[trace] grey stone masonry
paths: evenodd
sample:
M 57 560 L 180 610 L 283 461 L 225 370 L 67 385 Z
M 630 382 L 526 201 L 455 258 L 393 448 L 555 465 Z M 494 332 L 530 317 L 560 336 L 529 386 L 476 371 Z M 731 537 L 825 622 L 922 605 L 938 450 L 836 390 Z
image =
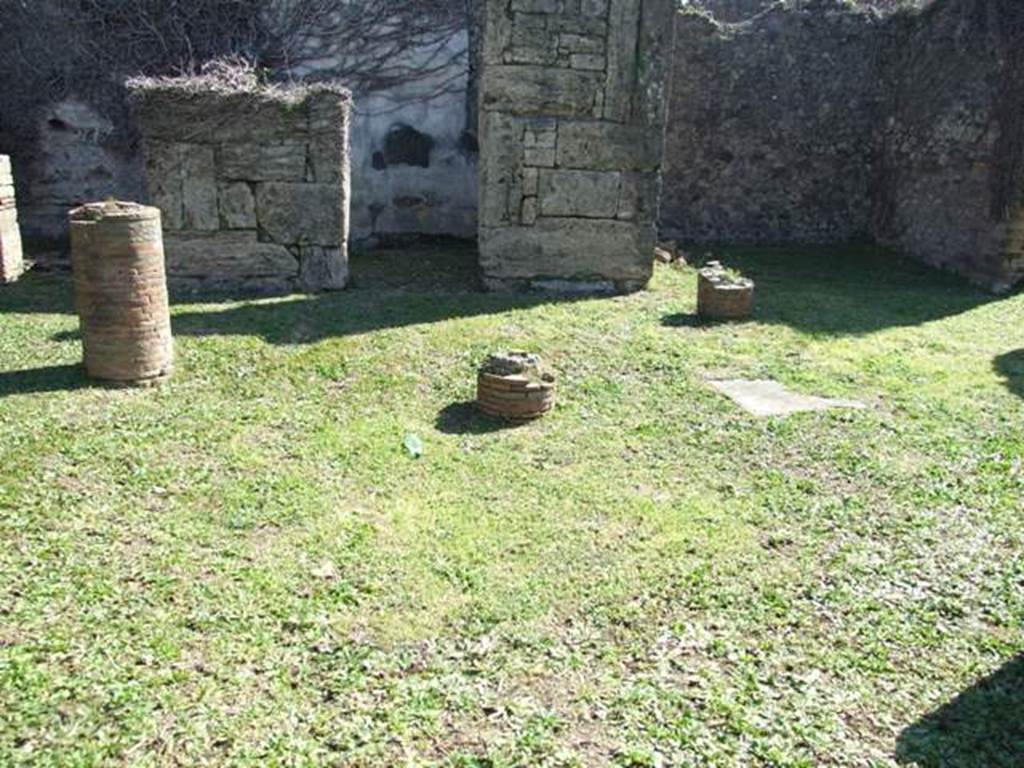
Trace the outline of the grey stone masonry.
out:
M 258 86 L 250 82 L 234 89 L 198 78 L 174 80 L 138 80 L 129 82 L 143 143 L 147 191 L 152 203 L 163 212 L 168 279 L 175 288 L 282 293 L 296 289 L 314 292 L 344 288 L 348 280 L 349 207 L 350 203 L 349 148 L 350 94 L 331 85 L 284 87 Z
M 652 274 L 663 156 L 667 93 L 666 82 L 672 58 L 675 0 L 486 0 L 481 97 L 480 255 L 484 281 L 493 289 L 544 288 L 587 291 L 629 291 L 644 288 Z
M 15 282 L 24 273 L 24 264 L 20 231 L 18 220 L 13 177 L 9 156 L 0 155 L 0 284 Z
M 797 3 L 776 3 L 739 24 L 723 23 L 701 12 L 682 12 L 678 18 L 661 224 L 663 235 L 694 243 L 881 243 L 918 260 L 958 273 L 998 293 L 1024 282 L 1024 2 L 977 3 L 972 0 L 944 0 L 932 3 L 831 0 L 808 0 Z M 758 0 L 696 0 L 688 4 L 725 12 L 729 19 L 754 7 Z M 907 6 L 904 12 L 881 13 L 869 6 L 892 9 Z

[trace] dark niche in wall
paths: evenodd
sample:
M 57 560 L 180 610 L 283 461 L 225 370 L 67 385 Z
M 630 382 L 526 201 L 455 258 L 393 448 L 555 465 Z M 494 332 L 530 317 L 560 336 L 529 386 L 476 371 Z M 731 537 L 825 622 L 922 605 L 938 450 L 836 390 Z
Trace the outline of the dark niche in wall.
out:
M 426 168 L 430 168 L 430 158 L 435 142 L 432 137 L 404 124 L 394 124 L 385 138 L 383 150 L 375 152 L 372 159 L 373 167 L 377 170 L 383 170 L 390 166 L 403 165 Z

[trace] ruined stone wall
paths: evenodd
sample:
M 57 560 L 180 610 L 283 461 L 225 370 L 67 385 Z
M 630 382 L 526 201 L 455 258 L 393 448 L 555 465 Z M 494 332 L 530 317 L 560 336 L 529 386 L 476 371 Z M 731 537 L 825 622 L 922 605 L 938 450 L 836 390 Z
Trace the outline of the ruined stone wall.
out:
M 22 247 L 13 175 L 9 156 L 0 155 L 0 284 L 14 282 L 19 278 L 24 270 Z
M 666 77 L 671 57 L 675 0 L 486 0 L 480 123 L 481 152 L 480 255 L 485 281 L 493 288 L 531 287 L 590 290 L 634 290 L 647 284 L 652 271 L 667 102 Z
M 141 158 L 115 124 L 96 109 L 78 98 L 69 98 L 43 108 L 37 123 L 37 139 L 31 153 L 22 153 L 14 159 L 23 191 L 21 198 L 22 223 L 26 237 L 48 249 L 59 246 L 66 236 L 68 211 L 85 203 L 113 198 L 138 200 L 143 191 Z
M 745 24 L 722 24 L 703 14 L 684 13 L 679 16 L 669 124 L 662 225 L 667 233 L 686 240 L 715 241 L 830 243 L 870 239 L 874 147 L 872 135 L 884 94 L 876 82 L 881 19 L 873 12 L 853 11 L 838 1 L 792 11 L 779 4 Z
M 1003 291 L 1024 278 L 1019 255 L 1024 204 L 1024 4 L 1010 0 L 962 0 L 852 4 L 838 0 L 808 0 L 797 3 L 778 3 L 739 24 L 724 24 L 703 13 L 683 12 L 678 18 L 662 225 L 667 234 L 698 242 L 725 241 L 792 243 L 881 242 L 922 261 L 954 271 L 988 287 Z
M 151 202 L 162 210 L 169 282 L 177 288 L 224 289 L 277 292 L 298 288 L 313 291 L 343 288 L 348 278 L 348 217 L 350 194 L 348 131 L 351 101 L 347 92 L 327 86 L 287 89 L 246 86 L 237 90 L 187 81 L 136 81 L 132 87 L 145 160 L 146 184 Z
M 935 266 L 958 272 L 985 286 L 1002 292 L 1024 279 L 1024 49 L 1024 4 L 1013 0 L 962 0 L 936 4 L 920 15 L 894 19 L 890 33 L 892 44 L 887 63 L 892 91 L 876 136 L 880 157 L 876 202 L 876 234 L 880 240 Z
M 6 23 L 0 9 L 0 51 L 32 49 L 33 56 L 12 56 L 8 66 L 0 67 L 0 153 L 11 154 L 21 184 L 20 195 L 23 230 L 36 254 L 51 250 L 50 260 L 63 257 L 66 250 L 67 210 L 94 199 L 139 199 L 144 192 L 142 160 L 118 83 L 141 69 L 134 64 L 139 57 L 125 47 L 121 57 L 107 40 L 89 38 L 96 28 L 81 24 L 83 10 L 71 22 L 56 0 L 33 0 L 40 22 L 37 32 L 28 37 Z M 356 54 L 373 60 L 375 47 L 389 56 L 400 48 L 414 70 L 419 63 L 430 75 L 373 85 L 361 84 L 350 128 L 353 192 L 351 230 L 353 240 L 372 240 L 376 235 L 435 234 L 474 238 L 477 230 L 477 168 L 475 107 L 470 109 L 472 83 L 466 53 L 471 37 L 469 29 L 455 29 L 444 46 L 412 40 L 397 46 L 390 31 L 360 47 Z M 294 76 L 350 82 L 346 70 L 352 57 L 335 50 L 292 60 L 271 46 L 260 65 L 274 68 L 274 79 L 289 80 Z M 173 57 L 155 67 L 158 56 L 141 55 L 147 72 L 178 71 L 183 62 Z M 194 10 L 176 12 L 170 7 L 196 3 L 146 2 L 149 18 L 161 17 L 159 5 L 168 6 L 166 17 L 192 15 Z M 404 137 L 412 130 L 430 150 L 409 152 Z M 229 14 L 236 3 L 206 2 L 203 6 Z M 120 69 L 85 65 L 96 60 L 124 62 Z M 221 56 L 234 51 L 230 30 L 226 30 Z M 200 65 L 210 50 L 201 47 L 188 53 Z M 312 47 L 325 42 L 311 26 Z M 200 15 L 194 20 L 202 29 L 210 20 Z M 274 14 L 283 23 L 288 24 L 292 14 Z M 181 42 L 180 34 L 169 34 L 175 43 Z M 101 13 L 89 4 L 91 16 Z

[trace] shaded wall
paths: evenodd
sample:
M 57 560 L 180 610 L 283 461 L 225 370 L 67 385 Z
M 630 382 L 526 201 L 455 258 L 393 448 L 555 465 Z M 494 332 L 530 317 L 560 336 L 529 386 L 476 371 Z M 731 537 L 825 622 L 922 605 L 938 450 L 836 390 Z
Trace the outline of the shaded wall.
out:
M 750 22 L 724 25 L 703 14 L 683 13 L 678 18 L 661 227 L 669 234 L 686 240 L 765 242 L 796 241 L 816 244 L 869 239 L 874 151 L 872 135 L 884 95 L 876 85 L 881 20 L 868 11 L 851 11 L 837 2 L 791 11 L 778 4 Z
M 995 290 L 1005 290 L 1024 278 L 1020 241 L 1024 124 L 1024 4 L 1011 0 L 937 0 L 926 7 L 889 13 L 836 0 L 812 0 L 794 5 L 778 3 L 739 24 L 722 23 L 703 13 L 683 12 L 678 19 L 662 225 L 667 233 L 687 240 L 789 243 L 883 242 L 927 263 L 954 271 Z
M 435 40 L 429 45 L 413 45 L 402 54 L 410 71 L 421 67 L 431 74 L 383 89 L 355 92 L 351 134 L 353 191 L 352 208 L 352 237 L 356 240 L 411 234 L 442 235 L 469 238 L 477 236 L 477 143 L 469 51 L 473 38 L 468 27 L 454 32 L 441 47 Z M 296 76 L 320 78 L 337 76 L 339 64 L 330 54 L 291 73 Z
M 876 204 L 876 235 L 882 241 L 935 266 L 961 273 L 997 291 L 1007 290 L 1024 278 L 1021 230 L 1024 226 L 1024 4 L 1019 0 L 950 0 L 936 3 L 919 16 L 894 17 L 890 26 L 891 49 L 886 60 L 892 89 L 875 137 L 881 158 Z

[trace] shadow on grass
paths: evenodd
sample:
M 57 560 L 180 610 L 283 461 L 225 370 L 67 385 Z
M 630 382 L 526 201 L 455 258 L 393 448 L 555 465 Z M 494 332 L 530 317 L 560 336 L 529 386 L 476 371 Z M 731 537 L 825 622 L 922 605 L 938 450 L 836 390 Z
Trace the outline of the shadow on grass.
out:
M 713 328 L 717 326 L 728 325 L 740 325 L 752 321 L 748 319 L 738 319 L 734 320 L 702 318 L 697 313 L 678 313 L 666 315 L 662 319 L 662 325 L 671 328 Z
M 172 322 L 174 334 L 195 336 L 226 335 L 258 336 L 270 343 L 289 345 L 314 343 L 325 339 L 356 335 L 384 329 L 434 323 L 458 318 L 497 314 L 518 309 L 527 309 L 555 301 L 570 300 L 535 295 L 507 296 L 492 294 L 399 294 L 352 290 L 341 293 L 307 297 L 292 297 L 282 300 L 247 303 L 213 311 L 178 312 Z
M 175 304 L 205 304 L 179 310 L 174 317 L 174 332 L 180 335 L 234 335 L 259 336 L 274 344 L 300 344 L 371 331 L 530 308 L 553 302 L 580 301 L 584 298 L 534 294 L 512 295 L 493 294 L 480 291 L 475 248 L 467 244 L 376 251 L 352 257 L 353 289 L 341 293 L 316 296 L 293 296 L 271 301 L 246 301 L 230 295 L 178 297 Z M 714 250 L 715 258 L 753 278 L 759 284 L 755 322 L 787 325 L 806 332 L 824 335 L 859 335 L 891 327 L 912 326 L 963 313 L 997 299 L 955 277 L 900 259 L 889 251 L 868 247 L 786 248 L 725 247 Z M 8 312 L 67 314 L 74 312 L 70 284 L 67 278 L 30 274 L 23 282 L 0 291 L 0 316 Z M 680 328 L 704 327 L 696 317 L 684 314 L 664 317 L 664 325 Z
M 695 313 L 679 313 L 666 315 L 662 319 L 662 323 L 665 327 L 678 328 L 695 328 L 702 327 L 704 324 L 699 316 Z
M 1024 348 L 997 357 L 994 362 L 994 368 L 1005 380 L 1007 388 L 1019 397 L 1024 398 Z
M 80 329 L 73 329 L 59 332 L 51 336 L 51 341 L 58 343 L 65 343 L 81 341 L 81 333 Z
M 440 322 L 452 319 L 494 314 L 581 298 L 533 294 L 514 295 L 484 292 L 481 287 L 475 246 L 448 242 L 443 247 L 413 246 L 400 250 L 381 250 L 355 255 L 352 260 L 352 288 L 343 292 L 310 296 L 292 296 L 276 300 L 235 303 L 222 309 L 176 312 L 172 326 L 176 335 L 258 335 L 270 343 L 287 345 L 313 343 L 321 340 L 373 332 L 377 330 Z
M 994 674 L 982 680 L 936 711 L 929 714 L 900 734 L 897 744 L 897 760 L 902 764 L 930 768 L 1011 768 L 1024 764 L 1024 655 L 1012 660 Z
M 440 432 L 451 435 L 474 435 L 491 433 L 515 428 L 522 425 L 502 421 L 486 416 L 479 411 L 474 401 L 465 401 L 452 404 L 439 411 L 435 424 L 436 429 Z
M 10 285 L 0 286 L 0 317 L 6 314 L 37 314 L 70 315 L 75 314 L 72 284 L 68 276 L 30 271 L 17 282 Z
M 82 365 L 63 365 L 34 369 L 0 372 L 0 399 L 12 395 L 66 391 L 72 391 L 89 387 L 94 385 L 87 379 Z
M 714 257 L 757 282 L 757 295 L 754 321 L 785 325 L 810 333 L 825 335 L 861 335 L 893 327 L 914 326 L 963 313 L 1001 298 L 973 286 L 957 277 L 905 259 L 887 250 L 870 246 L 820 248 L 746 247 L 724 247 L 714 250 Z

